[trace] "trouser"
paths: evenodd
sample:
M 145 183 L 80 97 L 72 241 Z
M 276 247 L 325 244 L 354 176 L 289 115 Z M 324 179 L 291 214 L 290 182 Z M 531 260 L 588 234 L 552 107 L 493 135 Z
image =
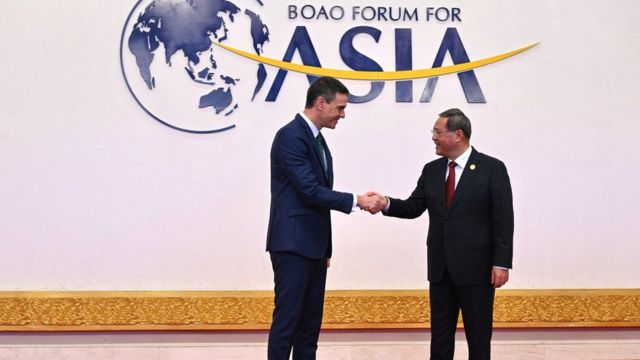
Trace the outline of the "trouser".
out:
M 461 309 L 468 347 L 470 360 L 490 360 L 490 344 L 492 333 L 493 307 L 495 290 L 490 284 L 467 286 L 459 286 L 454 284 L 447 272 L 441 281 L 435 283 L 430 281 L 431 331 L 431 360 L 452 360 L 454 355 L 455 337 L 458 315 Z
M 275 305 L 272 324 L 270 329 L 268 343 L 268 360 L 288 360 L 293 348 L 293 360 L 315 360 L 318 340 L 322 320 L 324 296 L 327 270 L 326 265 L 326 259 L 312 259 L 290 252 L 270 252 L 271 260 L 274 273 L 275 293 Z

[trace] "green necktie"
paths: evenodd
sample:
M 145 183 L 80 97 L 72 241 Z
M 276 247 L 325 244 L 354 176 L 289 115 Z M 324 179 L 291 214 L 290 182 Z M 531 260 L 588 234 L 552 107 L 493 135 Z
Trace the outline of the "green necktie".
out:
M 316 140 L 316 146 L 318 150 L 320 156 L 321 162 L 324 172 L 325 176 L 327 173 L 327 166 L 325 152 L 325 142 L 323 137 L 321 133 L 318 133 L 315 140 Z

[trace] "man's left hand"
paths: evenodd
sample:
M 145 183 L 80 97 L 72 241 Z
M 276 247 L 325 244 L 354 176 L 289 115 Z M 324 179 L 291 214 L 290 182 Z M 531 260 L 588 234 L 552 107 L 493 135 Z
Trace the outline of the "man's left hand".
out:
M 506 284 L 509 278 L 509 270 L 493 267 L 491 277 L 491 283 L 494 288 L 499 288 L 505 284 Z

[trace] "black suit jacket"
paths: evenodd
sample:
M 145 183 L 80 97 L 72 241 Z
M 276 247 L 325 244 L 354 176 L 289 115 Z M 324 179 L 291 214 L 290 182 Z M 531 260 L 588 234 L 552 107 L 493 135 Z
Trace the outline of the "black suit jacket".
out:
M 478 152 L 473 148 L 471 154 L 456 188 L 451 207 L 445 209 L 444 188 L 447 161 L 444 157 L 426 164 L 415 189 L 409 198 L 405 200 L 390 198 L 390 207 L 385 215 L 403 218 L 414 218 L 420 216 L 427 209 L 429 214 L 429 227 L 427 239 L 428 253 L 428 275 L 429 281 L 439 282 L 447 269 L 455 284 L 464 286 L 490 283 L 492 266 L 511 268 L 512 264 L 514 219 L 513 215 L 512 194 L 509 177 L 505 165 L 499 160 Z
M 278 131 L 274 139 L 271 150 L 271 204 L 266 251 L 289 251 L 312 259 L 330 258 L 332 253 L 330 209 L 338 210 L 347 213 L 351 212 L 353 204 L 353 195 L 348 193 L 332 191 L 333 181 L 332 157 L 328 147 L 325 147 L 328 171 L 325 175 L 312 131 L 299 114 L 294 119 Z

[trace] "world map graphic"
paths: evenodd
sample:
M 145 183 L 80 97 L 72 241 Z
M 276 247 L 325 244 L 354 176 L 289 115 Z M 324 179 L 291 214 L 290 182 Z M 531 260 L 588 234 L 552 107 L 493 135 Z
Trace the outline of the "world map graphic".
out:
M 238 76 L 231 76 L 220 71 L 216 53 L 219 49 L 212 43 L 216 41 L 221 43 L 230 38 L 229 21 L 234 22 L 238 16 L 248 16 L 250 25 L 244 36 L 250 36 L 256 54 L 261 54 L 265 43 L 269 41 L 269 29 L 255 11 L 248 8 L 242 9 L 233 2 L 225 0 L 154 0 L 144 4 L 140 1 L 134 8 L 129 20 L 130 28 L 124 30 L 122 48 L 123 56 L 133 55 L 138 72 L 148 91 L 155 91 L 158 80 L 151 66 L 160 60 L 164 66 L 172 66 L 178 56 L 182 58 L 180 63 L 184 65 L 184 76 L 189 78 L 196 87 L 207 89 L 192 101 L 195 108 L 211 110 L 212 114 L 230 115 L 239 107 L 234 98 L 234 88 L 240 79 Z M 266 72 L 263 64 L 258 64 L 255 77 L 257 81 L 253 93 L 254 98 L 264 84 Z M 162 121 L 152 110 L 141 104 L 153 116 Z M 256 1 L 259 6 L 263 6 L 262 1 Z M 136 9 L 140 9 L 134 20 Z

